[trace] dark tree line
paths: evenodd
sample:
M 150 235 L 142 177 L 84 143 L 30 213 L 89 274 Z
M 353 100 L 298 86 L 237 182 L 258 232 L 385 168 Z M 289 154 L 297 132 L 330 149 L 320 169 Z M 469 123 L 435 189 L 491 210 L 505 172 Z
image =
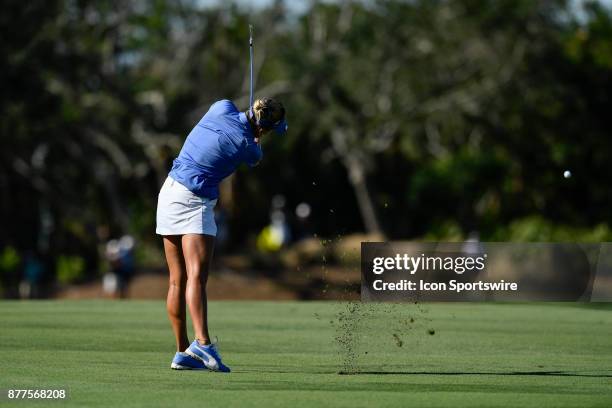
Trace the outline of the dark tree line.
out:
M 284 193 L 290 210 L 303 201 L 312 205 L 312 230 L 324 237 L 366 230 L 393 238 L 459 239 L 477 230 L 482 239 L 501 240 L 609 239 L 611 153 L 612 13 L 598 2 L 588 2 L 581 8 L 571 1 L 486 0 L 434 1 L 313 2 L 304 15 L 296 15 L 289 2 L 278 1 L 269 8 L 251 11 L 232 4 L 206 8 L 196 1 L 4 1 L 1 5 L 0 121 L 0 255 L 5 248 L 45 251 L 52 268 L 59 254 L 85 254 L 88 271 L 98 269 L 97 249 L 103 239 L 130 232 L 142 243 L 155 244 L 154 222 L 157 191 L 190 128 L 216 99 L 231 98 L 244 110 L 248 102 L 248 23 L 255 24 L 257 94 L 276 96 L 284 102 L 289 112 L 290 133 L 285 139 L 264 142 L 265 160 L 255 171 L 240 170 L 224 187 L 220 205 L 227 211 L 230 228 L 230 250 L 240 250 L 268 220 L 271 196 Z M 565 168 L 572 171 L 571 179 L 561 177 Z

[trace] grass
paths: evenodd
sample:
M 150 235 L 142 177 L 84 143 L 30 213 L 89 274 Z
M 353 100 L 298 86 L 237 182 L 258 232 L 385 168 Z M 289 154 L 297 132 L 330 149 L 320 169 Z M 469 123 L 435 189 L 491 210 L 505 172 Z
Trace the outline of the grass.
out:
M 452 303 L 420 305 L 372 305 L 320 302 L 213 302 L 210 306 L 212 332 L 220 337 L 225 362 L 235 371 L 228 375 L 204 372 L 177 372 L 169 369 L 174 344 L 162 301 L 50 301 L 16 302 L 0 301 L 0 388 L 39 388 L 68 387 L 71 398 L 63 402 L 0 402 L 4 406 L 145 407 L 191 406 L 340 407 L 381 406 L 414 407 L 612 407 L 612 309 L 609 305 Z M 349 371 L 355 375 L 339 375 L 338 371 Z

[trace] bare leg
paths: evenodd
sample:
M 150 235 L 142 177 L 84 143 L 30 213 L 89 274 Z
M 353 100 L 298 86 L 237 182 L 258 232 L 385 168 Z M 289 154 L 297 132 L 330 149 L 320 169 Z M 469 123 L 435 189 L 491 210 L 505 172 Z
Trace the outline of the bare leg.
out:
M 209 271 L 214 249 L 215 237 L 213 236 L 196 234 L 187 234 L 182 236 L 182 246 L 187 275 L 186 300 L 193 323 L 195 336 L 201 344 L 210 344 L 210 336 L 208 330 L 206 285 Z
M 177 351 L 184 351 L 189 346 L 189 342 L 186 329 L 186 305 L 185 300 L 186 278 L 187 278 L 181 244 L 181 235 L 176 235 L 163 237 L 166 258 L 169 269 L 169 286 L 167 298 L 167 312 L 175 336 Z

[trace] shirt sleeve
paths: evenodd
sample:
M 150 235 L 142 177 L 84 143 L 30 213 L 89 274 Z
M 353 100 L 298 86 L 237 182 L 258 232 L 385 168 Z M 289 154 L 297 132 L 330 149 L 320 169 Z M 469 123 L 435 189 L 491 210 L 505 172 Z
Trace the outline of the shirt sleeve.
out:
M 216 102 L 211 105 L 209 112 L 215 115 L 223 115 L 229 113 L 234 113 L 238 110 L 231 100 L 224 99 Z
M 260 144 L 255 143 L 253 139 L 247 139 L 247 144 L 246 148 L 245 161 L 250 167 L 254 167 L 262 160 L 263 154 Z

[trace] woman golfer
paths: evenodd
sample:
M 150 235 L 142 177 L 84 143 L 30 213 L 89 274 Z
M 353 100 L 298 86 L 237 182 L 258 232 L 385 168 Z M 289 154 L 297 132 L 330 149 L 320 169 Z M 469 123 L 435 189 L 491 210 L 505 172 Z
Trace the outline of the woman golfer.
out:
M 253 167 L 263 158 L 259 143 L 262 137 L 269 132 L 284 134 L 287 128 L 283 105 L 271 98 L 263 98 L 255 101 L 248 112 L 240 112 L 230 100 L 222 100 L 214 103 L 188 136 L 161 189 L 158 199 L 156 233 L 163 236 L 164 249 L 169 271 L 169 289 L 167 297 L 167 310 L 176 341 L 177 352 L 171 364 L 172 369 L 206 369 L 223 372 L 230 372 L 230 368 L 223 364 L 216 345 L 212 343 L 208 329 L 206 283 L 213 254 L 215 238 L 217 229 L 213 211 L 219 195 L 218 184 L 244 162 Z M 189 344 L 186 327 L 186 305 L 192 318 L 195 340 Z

